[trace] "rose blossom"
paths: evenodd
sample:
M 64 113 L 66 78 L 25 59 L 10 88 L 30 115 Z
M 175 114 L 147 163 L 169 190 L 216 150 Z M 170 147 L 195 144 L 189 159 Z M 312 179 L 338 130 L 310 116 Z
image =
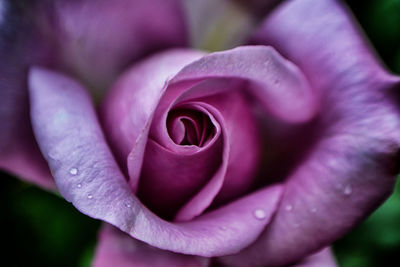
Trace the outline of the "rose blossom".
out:
M 130 54 L 131 61 L 140 57 L 149 44 L 142 45 L 135 39 L 125 45 L 119 18 L 108 16 L 112 30 L 105 31 L 115 39 L 97 38 L 96 17 L 88 19 L 87 14 L 103 10 L 107 4 L 91 5 L 66 4 L 56 9 L 64 34 L 54 36 L 60 43 L 58 51 L 50 55 L 63 55 L 52 68 L 31 67 L 28 80 L 32 124 L 39 147 L 49 165 L 60 194 L 83 213 L 111 224 L 103 226 L 95 259 L 96 266 L 137 264 L 183 266 L 207 266 L 214 263 L 230 266 L 280 266 L 297 262 L 298 266 L 335 265 L 326 246 L 341 236 L 374 209 L 391 191 L 397 170 L 396 165 L 400 134 L 398 110 L 392 94 L 400 80 L 384 70 L 361 39 L 345 8 L 333 1 L 294 0 L 281 3 L 264 20 L 251 39 L 251 45 L 209 54 L 191 49 L 175 49 L 153 54 L 126 68 L 125 58 Z M 43 170 L 25 157 L 20 165 L 12 165 L 9 156 L 6 167 L 29 177 L 40 177 L 35 170 Z M 105 89 L 124 70 L 102 101 L 98 116 L 86 88 Z M 0 140 L 12 156 L 33 146 L 21 146 L 19 142 L 7 144 L 4 140 L 14 140 L 10 134 Z M 160 34 L 166 45 L 185 43 L 178 30 L 175 38 Z M 126 1 L 121 0 L 114 6 L 122 15 L 127 10 Z M 140 38 L 158 43 L 157 30 Z M 131 20 L 141 34 L 141 27 L 152 24 Z M 28 59 L 19 62 L 26 66 L 44 59 Z M 11 106 L 2 116 L 20 114 Z M 111 49 L 109 54 L 100 56 L 104 44 Z M 8 79 L 5 88 L 13 88 L 15 80 Z M 179 21 L 170 25 L 170 29 L 181 27 Z M 140 11 L 151 13 L 145 3 Z M 304 258 L 320 250 L 314 257 Z

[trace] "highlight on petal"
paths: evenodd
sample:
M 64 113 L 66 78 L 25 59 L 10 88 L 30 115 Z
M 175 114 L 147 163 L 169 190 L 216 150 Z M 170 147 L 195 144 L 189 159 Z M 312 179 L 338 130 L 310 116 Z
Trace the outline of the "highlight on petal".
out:
M 153 52 L 167 48 L 187 45 L 187 33 L 181 0 L 115 0 L 111 1 L 105 0 L 79 0 L 75 1 L 61 0 L 43 6 L 50 11 L 50 28 L 59 45 L 60 67 L 77 77 L 87 85 L 93 92 L 95 96 L 102 96 L 105 91 L 113 83 L 115 79 L 124 69 L 135 61 Z
M 71 78 L 44 69 L 34 68 L 30 73 L 31 113 L 35 134 L 42 152 L 45 156 L 54 175 L 58 187 L 63 197 L 72 202 L 77 209 L 89 216 L 100 219 L 113 225 L 137 239 L 159 248 L 181 253 L 211 257 L 236 253 L 253 242 L 272 218 L 282 193 L 282 187 L 277 185 L 262 189 L 184 223 L 172 223 L 161 219 L 146 208 L 133 193 L 108 148 L 92 104 L 85 89 Z
M 44 44 L 40 34 L 32 24 L 30 18 L 25 11 L 21 9 L 16 1 L 1 1 L 0 6 L 0 56 L 1 60 L 0 69 L 0 120 L 1 124 L 0 139 L 0 168 L 9 172 L 24 180 L 51 190 L 55 189 L 55 185 L 45 161 L 41 155 L 33 135 L 29 115 L 28 93 L 26 86 L 26 77 L 28 66 L 31 64 L 46 63 L 49 50 L 48 46 Z M 34 4 L 26 3 L 26 8 L 31 11 L 34 10 Z
M 320 98 L 321 108 L 319 118 L 312 122 L 311 129 L 315 137 L 306 156 L 296 170 L 291 173 L 287 180 L 285 192 L 279 209 L 274 219 L 257 241 L 237 255 L 224 258 L 224 262 L 233 266 L 239 266 L 250 259 L 250 264 L 260 265 L 267 262 L 273 265 L 284 265 L 302 258 L 309 253 L 329 244 L 346 233 L 380 204 L 391 193 L 398 171 L 398 161 L 400 141 L 400 118 L 397 104 L 390 95 L 399 82 L 382 68 L 358 33 L 347 10 L 335 1 L 327 0 L 321 1 L 295 0 L 284 3 L 268 16 L 256 36 L 256 43 L 277 46 L 280 52 L 294 62 L 301 68 Z
M 209 258 L 179 254 L 155 248 L 133 238 L 109 224 L 104 224 L 100 231 L 99 238 L 93 264 L 94 267 L 108 267 L 112 266 L 125 267 L 131 266 L 144 267 L 162 267 L 166 266 L 187 267 L 204 267 L 209 266 L 210 260 Z

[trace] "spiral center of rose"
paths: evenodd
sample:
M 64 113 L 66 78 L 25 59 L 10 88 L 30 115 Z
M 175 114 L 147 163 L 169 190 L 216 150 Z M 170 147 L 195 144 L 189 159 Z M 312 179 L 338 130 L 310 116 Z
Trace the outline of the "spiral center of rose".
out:
M 209 116 L 201 111 L 192 109 L 184 108 L 177 108 L 170 111 L 168 115 L 167 121 L 167 125 L 168 133 L 171 138 L 175 144 L 184 146 L 188 146 L 192 145 L 202 147 L 208 144 L 212 140 L 215 135 L 216 131 L 215 127 L 211 120 Z

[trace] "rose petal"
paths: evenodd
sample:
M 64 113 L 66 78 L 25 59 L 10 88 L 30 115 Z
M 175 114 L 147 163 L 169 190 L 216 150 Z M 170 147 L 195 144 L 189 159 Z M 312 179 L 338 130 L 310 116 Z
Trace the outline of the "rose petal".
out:
M 321 250 L 304 259 L 292 266 L 293 267 L 336 267 L 338 266 L 332 254 L 332 250 L 328 247 Z
M 220 127 L 218 124 L 217 136 L 213 138 L 218 139 L 199 150 L 195 148 L 198 147 L 190 146 L 196 149 L 194 153 L 179 153 L 180 151 L 172 151 L 151 139 L 147 142 L 145 156 L 143 163 L 143 168 L 140 180 L 139 195 L 149 207 L 159 215 L 166 214 L 172 215 L 176 213 L 179 208 L 202 188 L 209 180 L 218 187 L 214 189 L 216 194 L 222 184 L 226 171 L 226 166 L 220 167 L 222 159 L 222 140 Z M 204 209 L 208 207 L 213 198 L 196 209 L 196 212 L 184 215 L 184 219 L 180 216 L 180 220 L 188 220 L 201 213 Z M 202 198 L 202 203 L 207 198 Z
M 35 133 L 41 149 L 52 171 L 61 194 L 83 213 L 95 218 L 101 219 L 116 226 L 132 236 L 153 246 L 181 253 L 211 257 L 236 253 L 253 242 L 271 219 L 277 206 L 283 189 L 278 184 L 246 196 L 221 208 L 205 214 L 189 222 L 183 223 L 172 223 L 164 221 L 145 208 L 135 196 L 120 171 L 105 141 L 92 104 L 84 88 L 71 79 L 59 74 L 42 69 L 36 68 L 30 71 L 31 113 Z
M 301 258 L 312 251 L 329 244 L 347 232 L 385 199 L 391 191 L 398 171 L 398 158 L 400 139 L 400 119 L 398 107 L 391 95 L 393 88 L 399 85 L 399 80 L 386 73 L 379 64 L 361 39 L 345 8 L 330 0 L 322 1 L 296 0 L 285 3 L 267 18 L 256 38 L 258 43 L 271 44 L 277 47 L 303 70 L 309 79 L 313 88 L 317 89 L 321 100 L 321 116 L 315 123 L 317 135 L 307 157 L 288 178 L 285 193 L 279 210 L 272 223 L 255 243 L 237 255 L 225 258 L 226 263 L 239 266 L 243 264 L 263 265 L 266 261 L 272 265 L 284 265 Z
M 192 87 L 186 83 L 178 86 L 170 85 L 161 100 L 155 113 L 150 134 L 151 138 L 159 142 L 160 146 L 155 150 L 147 149 L 144 164 L 145 175 L 141 177 L 142 189 L 146 190 L 149 199 L 153 202 L 158 202 L 158 210 L 167 210 L 167 205 L 161 203 L 169 203 L 171 199 L 170 191 L 175 193 L 173 198 L 183 194 L 193 196 L 178 213 L 174 220 L 187 221 L 200 214 L 209 207 L 215 198 L 219 204 L 240 196 L 249 190 L 254 182 L 255 170 L 258 166 L 259 148 L 259 139 L 256 123 L 250 111 L 249 104 L 245 100 L 245 95 L 238 91 L 244 87 L 244 83 L 233 79 L 211 79 L 202 82 Z M 166 128 L 166 122 L 169 111 L 183 105 L 187 108 L 204 108 L 204 114 L 211 112 L 222 127 L 217 126 L 215 139 L 205 147 L 185 146 L 176 145 L 171 139 Z M 223 153 L 215 153 L 217 143 L 213 142 L 217 139 L 220 131 L 219 127 L 223 134 Z M 204 184 L 204 178 L 209 180 L 197 194 L 184 194 L 195 185 Z M 204 176 L 204 172 L 210 169 L 215 169 L 215 163 L 219 163 L 222 158 L 222 164 L 213 176 L 209 175 Z M 163 152 L 162 145 L 166 151 L 171 151 L 169 155 Z M 208 161 L 201 159 L 204 155 Z M 189 180 L 186 173 L 190 173 Z M 188 182 L 193 185 L 188 187 Z M 150 147 L 155 147 L 150 143 Z
M 33 136 L 29 116 L 28 93 L 26 89 L 26 75 L 29 64 L 37 63 L 46 61 L 47 47 L 42 43 L 41 36 L 26 13 L 27 11 L 21 9 L 15 1 L 1 1 L 0 6 L 0 56 L 1 60 L 0 69 L 0 120 L 1 124 L 0 139 L 0 168 L 8 171 L 27 181 L 43 187 L 47 189 L 55 189 L 55 185 L 45 161 L 41 155 Z M 30 11 L 34 10 L 34 5 L 27 3 L 25 7 Z
M 196 51 L 182 50 L 172 50 L 167 52 L 156 55 L 136 65 L 125 73 L 117 82 L 110 91 L 102 105 L 101 114 L 103 124 L 107 135 L 115 149 L 113 149 L 119 161 L 122 166 L 128 166 L 123 171 L 129 174 L 129 182 L 133 190 L 136 190 L 142 164 L 147 138 L 154 112 L 160 99 L 168 84 L 168 78 L 174 75 L 183 67 L 187 64 L 201 57 L 204 54 Z
M 174 253 L 152 247 L 127 235 L 111 225 L 105 224 L 100 231 L 99 238 L 93 263 L 93 267 L 109 267 L 113 266 L 124 267 L 132 266 L 139 267 L 158 267 L 170 266 L 183 267 L 201 267 L 209 266 L 210 262 L 209 258 L 185 255 Z
M 141 0 L 115 0 L 111 2 L 107 0 L 80 0 L 78 1 L 57 1 L 53 3 L 51 14 L 55 21 L 50 21 L 54 34 L 60 45 L 61 64 L 63 68 L 69 71 L 86 83 L 96 96 L 102 96 L 120 72 L 135 60 L 155 51 L 175 46 L 183 46 L 187 44 L 186 27 L 183 17 L 182 3 L 178 0 L 155 0 L 151 1 Z
M 273 48 L 262 46 L 245 46 L 221 52 L 216 52 L 206 56 L 196 61 L 182 69 L 171 82 L 180 82 L 194 80 L 203 80 L 209 78 L 232 78 L 243 79 L 249 81 L 249 89 L 266 108 L 274 115 L 286 121 L 293 122 L 303 122 L 308 120 L 315 115 L 317 108 L 317 98 L 314 91 L 312 91 L 303 75 L 297 67 L 290 62 L 281 57 Z

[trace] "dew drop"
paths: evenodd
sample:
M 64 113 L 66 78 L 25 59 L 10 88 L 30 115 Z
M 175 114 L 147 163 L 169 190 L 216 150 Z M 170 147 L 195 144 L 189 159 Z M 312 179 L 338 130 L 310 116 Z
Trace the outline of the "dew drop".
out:
M 226 231 L 227 229 L 227 227 L 225 226 L 220 226 L 220 228 L 221 230 Z
M 48 155 L 50 159 L 54 159 L 52 160 L 56 159 L 57 155 L 55 151 L 50 151 Z
M 81 188 L 82 186 L 82 184 L 80 183 L 76 185 L 78 186 L 76 187 Z
M 292 211 L 293 208 L 292 205 L 288 204 L 290 205 L 286 205 L 285 209 L 287 210 L 285 211 Z
M 124 205 L 127 207 L 128 208 L 132 207 L 131 206 L 131 204 L 128 203 Z
M 88 194 L 87 198 L 90 199 L 92 199 L 94 197 L 90 194 Z
M 78 169 L 76 168 L 71 168 L 69 172 L 71 175 L 76 175 L 78 173 Z
M 294 223 L 293 226 L 295 228 L 299 228 L 300 226 L 300 224 L 298 223 Z
M 346 185 L 343 192 L 345 195 L 350 195 L 352 193 L 352 189 L 351 185 Z
M 264 210 L 260 209 L 258 209 L 253 212 L 253 213 L 255 217 L 255 218 L 261 220 L 266 218 L 266 214 Z
M 316 213 L 317 212 L 317 208 L 311 208 L 310 211 L 312 213 Z

